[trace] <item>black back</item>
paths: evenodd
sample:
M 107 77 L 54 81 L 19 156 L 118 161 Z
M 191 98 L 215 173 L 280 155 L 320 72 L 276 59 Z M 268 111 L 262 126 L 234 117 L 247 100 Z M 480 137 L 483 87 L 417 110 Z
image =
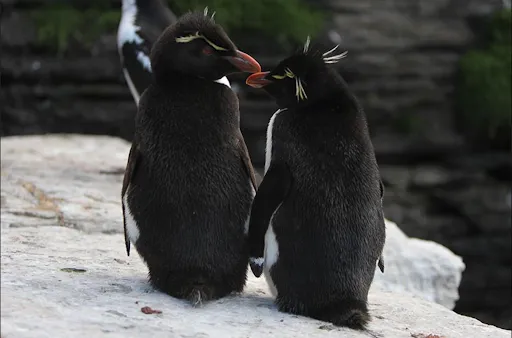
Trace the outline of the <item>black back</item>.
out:
M 198 78 L 177 75 L 166 88 L 151 84 L 142 96 L 139 106 L 135 139 L 140 152 L 138 169 L 131 182 L 129 201 L 132 212 L 139 225 L 140 235 L 137 245 L 137 250 L 148 264 L 152 281 L 159 288 L 178 297 L 186 296 L 187 290 L 179 289 L 188 283 L 183 278 L 201 280 L 214 284 L 215 296 L 221 296 L 232 291 L 241 291 L 245 282 L 247 262 L 247 252 L 243 226 L 252 202 L 251 179 L 242 160 L 242 140 L 239 128 L 238 100 L 235 94 L 226 86 Z

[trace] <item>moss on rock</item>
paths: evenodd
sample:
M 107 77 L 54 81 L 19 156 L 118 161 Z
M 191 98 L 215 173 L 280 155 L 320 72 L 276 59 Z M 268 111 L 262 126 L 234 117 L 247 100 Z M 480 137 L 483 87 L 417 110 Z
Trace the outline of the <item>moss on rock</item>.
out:
M 496 13 L 490 21 L 485 36 L 487 43 L 481 48 L 470 51 L 461 58 L 458 81 L 456 91 L 456 108 L 459 125 L 465 134 L 477 142 L 490 142 L 501 147 L 510 148 L 511 104 L 511 78 L 512 74 L 511 65 L 511 10 L 507 9 Z

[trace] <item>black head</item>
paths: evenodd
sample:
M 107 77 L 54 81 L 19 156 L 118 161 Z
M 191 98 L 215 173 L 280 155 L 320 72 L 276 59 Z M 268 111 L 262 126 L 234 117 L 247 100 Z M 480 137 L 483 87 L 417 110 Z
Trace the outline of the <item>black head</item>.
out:
M 215 23 L 212 17 L 207 14 L 207 9 L 203 12 L 191 12 L 180 17 L 176 23 L 165 30 L 154 44 L 150 56 L 152 68 L 156 78 L 164 80 L 172 73 L 180 72 L 211 80 L 217 80 L 229 74 L 239 72 L 248 72 L 252 73 L 261 71 L 261 67 L 252 57 L 238 50 L 235 45 L 226 34 L 221 26 Z
M 328 67 L 328 64 L 335 63 L 345 56 L 346 52 L 332 56 L 337 47 L 323 53 L 317 48 L 310 48 L 309 36 L 303 49 L 282 61 L 271 71 L 255 73 L 249 76 L 246 81 L 247 84 L 255 88 L 262 88 L 275 99 L 280 108 L 290 107 L 313 102 L 330 94 L 339 88 L 341 77 L 336 71 Z

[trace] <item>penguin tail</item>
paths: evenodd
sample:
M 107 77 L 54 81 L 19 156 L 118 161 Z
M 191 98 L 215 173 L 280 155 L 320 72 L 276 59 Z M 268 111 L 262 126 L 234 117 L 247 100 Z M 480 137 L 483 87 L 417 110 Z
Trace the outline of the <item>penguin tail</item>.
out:
M 357 330 L 366 330 L 367 323 L 371 320 L 366 302 L 353 299 L 346 299 L 330 305 L 311 315 L 311 317 L 323 321 L 330 322 L 336 326 L 351 328 Z

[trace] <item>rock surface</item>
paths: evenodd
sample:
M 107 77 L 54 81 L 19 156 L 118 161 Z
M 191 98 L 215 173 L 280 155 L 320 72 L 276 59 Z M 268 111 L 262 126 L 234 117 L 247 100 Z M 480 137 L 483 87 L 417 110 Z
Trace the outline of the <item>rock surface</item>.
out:
M 120 202 L 121 181 L 129 150 L 129 143 L 118 138 L 71 135 L 47 135 L 49 136 L 12 137 L 2 138 L 2 228 L 15 228 L 59 225 L 76 229 L 89 233 L 122 233 L 122 216 Z M 387 239 L 385 247 L 385 273 L 376 272 L 376 282 L 374 286 L 380 290 L 410 293 L 453 309 L 455 303 L 458 299 L 458 290 L 464 265 L 461 259 L 445 248 L 435 243 L 422 240 L 407 238 L 394 222 L 387 221 Z
M 90 234 L 60 226 L 49 226 L 18 228 L 2 228 L 1 237 L 2 262 L 1 271 L 1 333 L 3 338 L 51 337 L 55 338 L 76 337 L 238 337 L 368 337 L 367 333 L 361 333 L 346 329 L 340 329 L 323 322 L 278 312 L 274 306 L 264 279 L 255 279 L 251 273 L 244 292 L 209 304 L 199 309 L 193 309 L 188 304 L 152 290 L 146 282 L 146 268 L 136 254 L 126 258 L 121 234 Z M 486 337 L 493 338 L 510 337 L 510 331 L 483 324 L 475 319 L 459 315 L 439 305 L 408 296 L 372 290 L 369 299 L 373 319 L 369 327 L 374 337 L 397 338 L 425 337 L 432 334 L 448 338 Z M 141 311 L 146 307 L 163 312 L 159 314 L 146 314 Z
M 49 135 L 45 136 L 2 138 L 1 187 L 1 274 L 2 337 L 68 337 L 71 331 L 73 337 L 103 336 L 116 337 L 156 336 L 173 334 L 182 337 L 219 337 L 227 334 L 231 337 L 263 337 L 278 331 L 280 337 L 306 336 L 310 337 L 337 336 L 342 332 L 348 337 L 366 336 L 349 330 L 336 329 L 321 322 L 278 313 L 272 303 L 264 279 L 256 279 L 249 273 L 249 282 L 243 294 L 218 301 L 202 309 L 191 309 L 184 303 L 152 290 L 146 280 L 146 268 L 138 256 L 125 257 L 119 198 L 122 175 L 129 148 L 128 142 L 115 138 L 72 135 Z M 456 299 L 463 264 L 460 258 L 436 243 L 407 238 L 393 222 L 387 222 L 386 267 L 385 275 L 378 272 L 370 296 L 371 311 L 374 317 L 370 329 L 381 337 L 411 337 L 432 334 L 448 337 L 466 337 L 471 334 L 481 337 L 505 337 L 509 332 L 485 325 L 474 319 L 458 315 L 439 305 L 423 300 L 428 299 L 450 308 Z M 148 315 L 141 312 L 145 306 L 160 310 L 161 314 Z

